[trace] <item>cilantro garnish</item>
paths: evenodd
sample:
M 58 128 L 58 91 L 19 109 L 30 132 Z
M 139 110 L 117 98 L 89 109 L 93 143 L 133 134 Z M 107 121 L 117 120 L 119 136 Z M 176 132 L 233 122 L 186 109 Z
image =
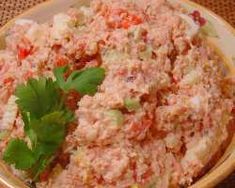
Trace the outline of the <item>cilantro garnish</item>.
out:
M 49 112 L 56 110 L 61 109 L 62 105 L 61 97 L 58 91 L 58 89 L 57 85 L 52 79 L 40 78 L 38 80 L 34 79 L 29 79 L 27 83 L 25 85 L 23 84 L 18 86 L 16 90 L 15 95 L 19 98 L 16 102 L 21 111 L 29 112 L 31 116 L 35 116 L 35 118 L 37 118 L 41 117 Z
M 33 153 L 28 147 L 26 143 L 22 140 L 18 139 L 12 139 L 9 143 L 5 151 L 3 156 L 3 160 L 7 161 L 10 164 L 15 164 L 15 168 L 25 170 L 31 167 L 35 162 L 35 157 Z M 17 150 L 17 154 L 16 152 Z
M 54 74 L 56 78 L 56 80 L 60 88 L 64 90 L 64 91 L 75 90 L 81 94 L 84 95 L 86 94 L 91 95 L 95 94 L 97 90 L 97 86 L 102 83 L 103 79 L 104 79 L 105 73 L 104 69 L 100 68 L 89 68 L 85 70 L 81 71 L 76 71 L 72 72 L 70 76 L 69 76 L 66 81 L 64 78 L 64 74 L 68 71 L 68 67 L 60 67 L 56 69 L 55 68 Z
M 13 166 L 18 169 L 27 171 L 33 180 L 36 180 L 41 173 L 47 168 L 54 158 L 55 154 L 61 146 L 66 136 L 66 126 L 74 120 L 74 115 L 65 105 L 65 100 L 66 96 L 70 90 L 75 90 L 83 95 L 88 94 L 93 95 L 97 90 L 98 85 L 104 80 L 104 70 L 101 68 L 90 68 L 80 72 L 76 71 L 72 72 L 66 81 L 63 76 L 68 68 L 64 67 L 55 69 L 54 73 L 57 80 L 55 81 L 49 78 L 29 79 L 26 84 L 19 85 L 16 89 L 15 95 L 19 98 L 16 102 L 20 110 L 21 115 L 24 122 L 24 130 L 25 134 L 29 139 L 29 143 L 27 143 L 23 140 L 19 139 L 11 139 L 6 148 L 3 154 L 3 159 L 6 163 L 15 165 Z
M 37 79 L 30 79 L 26 84 L 20 85 L 17 88 L 15 94 L 18 98 L 17 103 L 21 113 L 24 124 L 24 130 L 30 141 L 30 148 L 23 140 L 17 139 L 12 139 L 9 143 L 3 155 L 4 161 L 10 164 L 14 164 L 17 169 L 29 171 L 32 178 L 36 179 L 39 174 L 47 168 L 48 161 L 59 148 L 64 140 L 66 132 L 66 125 L 72 121 L 73 121 L 73 114 L 68 110 L 64 104 L 63 97 L 56 83 L 51 80 L 53 79 L 42 78 Z

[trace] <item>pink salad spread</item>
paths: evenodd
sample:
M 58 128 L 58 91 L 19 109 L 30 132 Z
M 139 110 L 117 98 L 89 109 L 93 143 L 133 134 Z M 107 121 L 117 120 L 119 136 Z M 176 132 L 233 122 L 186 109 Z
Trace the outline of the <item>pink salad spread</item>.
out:
M 69 127 L 64 141 L 59 151 L 55 153 L 54 160 L 40 175 L 35 184 L 37 188 L 159 188 L 188 186 L 198 177 L 219 150 L 229 135 L 227 126 L 234 117 L 234 80 L 225 77 L 223 63 L 220 58 L 208 44 L 200 32 L 200 25 L 195 22 L 190 14 L 186 13 L 180 6 L 171 4 L 165 0 L 93 0 L 90 5 L 55 15 L 52 21 L 44 24 L 39 24 L 30 20 L 17 20 L 15 24 L 9 31 L 6 38 L 6 49 L 0 51 L 0 133 L 9 135 L 0 137 L 0 154 L 2 154 L 11 138 L 21 138 L 27 142 L 29 138 L 25 134 L 23 121 L 16 102 L 17 98 L 14 93 L 17 85 L 27 82 L 28 79 L 42 76 L 54 79 L 53 71 L 56 67 L 69 66 L 71 70 L 82 70 L 93 67 L 102 67 L 105 71 L 105 78 L 94 95 L 80 95 L 79 92 L 70 91 L 66 104 L 75 114 L 75 120 Z M 12 172 L 25 181 L 31 181 L 27 174 L 11 165 Z

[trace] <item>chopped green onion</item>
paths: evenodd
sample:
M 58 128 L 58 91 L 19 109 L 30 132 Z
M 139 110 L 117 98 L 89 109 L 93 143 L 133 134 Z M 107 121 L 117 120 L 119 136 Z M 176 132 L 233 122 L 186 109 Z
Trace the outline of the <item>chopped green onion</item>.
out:
M 127 109 L 129 112 L 135 111 L 139 109 L 141 107 L 140 103 L 137 99 L 127 98 L 125 99 L 124 100 L 124 105 Z
M 124 117 L 121 111 L 117 110 L 110 110 L 105 113 L 111 118 L 115 125 L 119 125 L 119 126 L 123 124 L 124 120 Z

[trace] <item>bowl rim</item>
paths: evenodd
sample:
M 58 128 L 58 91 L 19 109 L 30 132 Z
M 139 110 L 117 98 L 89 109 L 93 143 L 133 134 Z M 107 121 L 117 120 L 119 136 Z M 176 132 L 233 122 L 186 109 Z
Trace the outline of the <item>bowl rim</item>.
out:
M 182 1 L 184 3 L 188 4 L 194 7 L 196 7 L 204 12 L 206 12 L 210 14 L 215 20 L 220 21 L 224 23 L 227 29 L 235 36 L 235 27 L 234 27 L 227 21 L 221 16 L 215 13 L 211 10 L 210 9 L 190 0 L 179 0 Z M 32 7 L 20 14 L 11 19 L 2 26 L 0 28 L 0 35 L 10 27 L 14 22 L 16 20 L 25 16 L 26 15 L 30 14 L 30 13 L 35 11 L 35 10 L 43 7 L 48 6 L 57 0 L 47 0 L 44 2 L 42 2 Z
M 210 177 L 209 179 L 201 178 L 192 185 L 191 184 L 190 188 L 208 188 L 213 187 L 223 180 L 232 173 L 235 169 L 235 149 L 226 160 L 218 166 L 214 172 L 211 172 Z M 179 0 L 183 3 L 187 4 L 200 10 L 207 13 L 208 15 L 212 16 L 214 20 L 223 24 L 226 28 L 226 30 L 230 31 L 235 38 L 235 28 L 227 21 L 225 19 L 208 8 L 190 0 Z M 35 10 L 41 9 L 41 8 L 49 6 L 56 2 L 58 0 L 49 0 L 42 2 L 30 8 L 17 16 L 16 16 L 0 27 L 0 37 L 4 35 L 5 31 L 11 27 L 17 19 L 23 18 L 31 13 L 35 12 Z M 8 183 L 7 179 L 3 178 L 0 175 L 0 186 L 1 188 L 1 184 L 10 188 L 16 188 L 9 183 Z M 230 144 L 235 145 L 235 136 L 233 133 L 233 138 L 231 139 Z

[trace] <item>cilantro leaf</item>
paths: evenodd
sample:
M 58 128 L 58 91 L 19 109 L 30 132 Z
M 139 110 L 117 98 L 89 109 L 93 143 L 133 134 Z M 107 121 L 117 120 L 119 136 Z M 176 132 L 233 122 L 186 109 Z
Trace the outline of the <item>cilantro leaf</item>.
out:
M 30 125 L 30 114 L 26 112 L 21 111 L 22 118 L 24 123 L 24 130 L 25 134 L 29 137 L 30 141 L 31 141 L 32 147 L 35 147 L 37 143 L 37 137 L 34 131 L 31 129 L 29 123 Z
M 54 70 L 54 74 L 56 78 L 56 81 L 60 88 L 65 91 L 69 89 L 66 88 L 66 82 L 64 78 L 64 74 L 68 71 L 68 66 L 63 66 L 65 67 L 59 67 Z
M 66 133 L 66 125 L 73 120 L 74 116 L 65 106 L 63 97 L 56 82 L 46 78 L 41 78 L 37 79 L 31 79 L 25 84 L 18 86 L 16 90 L 16 95 L 18 98 L 17 102 L 24 122 L 24 131 L 30 140 L 32 149 L 29 149 L 25 141 L 18 139 L 13 140 L 8 144 L 3 156 L 3 160 L 10 164 L 14 164 L 16 169 L 25 170 L 32 173 L 31 176 L 34 177 L 38 176 L 46 167 L 50 162 L 50 160 L 61 145 L 64 140 Z
M 33 79 L 28 80 L 27 84 L 25 85 L 23 84 L 17 87 L 15 95 L 18 97 L 17 103 L 21 111 L 29 112 L 31 116 L 35 116 L 37 118 L 41 117 L 49 112 L 53 111 L 54 109 L 58 110 L 57 109 L 61 108 L 61 104 L 60 95 L 58 91 L 58 89 L 55 83 L 50 79 L 43 78 L 39 78 L 39 80 Z
M 3 155 L 3 160 L 9 164 L 14 164 L 17 169 L 20 169 L 25 170 L 31 167 L 35 162 L 35 157 L 32 151 L 30 150 L 25 142 L 19 139 L 12 139 L 7 146 L 7 147 Z
M 67 80 L 64 79 L 64 75 L 68 69 L 68 67 L 59 67 L 54 70 L 54 74 L 56 78 L 57 83 L 61 89 L 65 90 L 63 91 L 75 90 L 81 94 L 84 95 L 88 94 L 89 95 L 94 95 L 97 90 L 98 84 L 99 86 L 102 82 L 105 76 L 105 72 L 103 68 L 89 68 L 82 71 L 73 71 L 69 77 L 68 76 Z
M 68 78 L 68 81 L 72 80 L 71 81 L 72 88 L 75 88 L 80 93 L 84 95 L 87 94 L 94 95 L 97 90 L 97 86 L 101 84 L 104 78 L 105 74 L 104 69 L 98 68 L 91 68 L 81 72 L 77 75 L 73 75 L 72 79 Z
M 66 124 L 72 120 L 72 117 L 70 113 L 66 111 L 56 111 L 48 114 L 39 119 L 30 118 L 30 122 L 26 121 L 27 129 L 25 128 L 26 132 L 29 136 L 32 144 L 32 150 L 28 148 L 27 144 L 22 140 L 16 138 L 16 141 L 12 140 L 8 145 L 5 151 L 3 156 L 3 160 L 10 164 L 14 164 L 16 169 L 25 170 L 29 170 L 31 177 L 36 178 L 48 165 L 52 161 L 48 159 L 53 158 L 53 154 L 58 150 L 62 143 L 65 137 L 66 129 Z
M 18 97 L 17 103 L 24 122 L 24 131 L 31 143 L 30 144 L 31 148 L 29 148 L 24 140 L 16 139 L 12 139 L 7 146 L 3 154 L 3 160 L 10 164 L 15 165 L 15 168 L 22 170 L 26 170 L 35 181 L 42 171 L 43 172 L 52 161 L 57 150 L 61 147 L 66 135 L 66 125 L 74 120 L 74 114 L 66 108 L 64 100 L 68 91 L 75 90 L 84 95 L 86 94 L 93 95 L 97 90 L 98 85 L 102 83 L 105 73 L 103 68 L 90 68 L 80 72 L 76 71 L 72 72 L 66 81 L 64 75 L 68 69 L 66 66 L 61 68 L 57 68 L 54 72 L 56 78 L 56 82 L 49 78 L 29 79 L 26 84 L 19 85 L 16 89 L 15 95 Z M 63 94 L 60 89 L 64 90 Z
M 64 139 L 65 135 L 65 127 L 66 123 L 68 123 L 66 119 L 64 119 L 64 112 L 62 111 L 57 111 L 50 114 L 44 116 L 39 120 L 32 120 L 31 125 L 32 128 L 36 134 L 38 138 L 38 142 L 56 145 L 56 146 L 61 144 Z

